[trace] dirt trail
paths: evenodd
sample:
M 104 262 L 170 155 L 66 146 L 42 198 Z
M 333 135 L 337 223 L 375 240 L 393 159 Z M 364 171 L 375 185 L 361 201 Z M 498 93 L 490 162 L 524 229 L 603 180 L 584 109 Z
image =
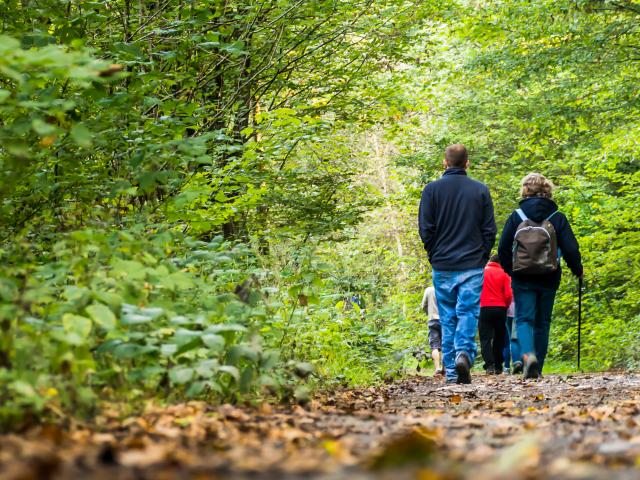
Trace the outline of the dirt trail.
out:
M 330 479 L 384 479 L 593 478 L 622 479 L 640 478 L 640 375 L 599 375 L 548 376 L 541 380 L 525 382 L 514 376 L 475 377 L 472 386 L 446 386 L 436 379 L 420 377 L 385 387 L 334 393 L 322 396 L 305 407 L 277 408 L 266 405 L 258 408 L 210 407 L 198 402 L 161 409 L 151 408 L 142 416 L 119 421 L 115 414 L 96 418 L 97 429 L 77 428 L 68 431 L 52 426 L 40 427 L 22 435 L 0 435 L 0 479 L 60 478 L 187 479 L 227 478 L 288 479 L 307 478 Z

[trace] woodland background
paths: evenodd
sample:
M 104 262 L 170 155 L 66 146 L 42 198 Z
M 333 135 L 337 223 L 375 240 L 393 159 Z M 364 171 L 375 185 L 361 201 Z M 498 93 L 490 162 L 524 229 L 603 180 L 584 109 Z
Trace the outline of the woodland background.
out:
M 133 411 L 151 397 L 173 402 L 192 397 L 211 401 L 306 400 L 315 387 L 370 385 L 414 371 L 427 342 L 426 317 L 418 306 L 431 274 L 417 231 L 417 206 L 422 186 L 440 175 L 443 149 L 450 143 L 463 142 L 471 149 L 471 175 L 491 186 L 499 229 L 517 203 L 519 179 L 531 170 L 543 173 L 557 184 L 556 198 L 578 235 L 587 270 L 582 365 L 591 370 L 638 367 L 640 323 L 639 136 L 640 2 L 628 0 L 459 1 L 353 0 L 128 0 L 82 1 L 23 0 L 0 2 L 0 423 L 11 428 L 44 416 L 92 415 L 104 400 L 125 402 Z M 555 309 L 551 349 L 554 369 L 572 369 L 576 355 L 577 284 L 566 271 Z M 355 293 L 365 299 L 366 313 L 344 301 Z

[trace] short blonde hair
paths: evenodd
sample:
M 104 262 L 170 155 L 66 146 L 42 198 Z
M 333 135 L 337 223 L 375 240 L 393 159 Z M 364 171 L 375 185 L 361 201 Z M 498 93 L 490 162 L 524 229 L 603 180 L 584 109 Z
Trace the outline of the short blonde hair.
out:
M 552 182 L 542 175 L 538 173 L 530 173 L 523 178 L 521 184 L 521 195 L 523 198 L 534 197 L 552 198 L 554 186 Z

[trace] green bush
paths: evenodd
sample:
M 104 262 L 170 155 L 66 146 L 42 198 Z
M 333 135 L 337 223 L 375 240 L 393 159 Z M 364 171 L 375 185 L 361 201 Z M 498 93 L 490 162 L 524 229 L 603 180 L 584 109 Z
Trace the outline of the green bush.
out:
M 224 242 L 218 237 L 208 242 L 196 241 L 168 231 L 154 232 L 138 229 L 109 233 L 87 230 L 61 235 L 49 252 L 27 241 L 18 242 L 14 250 L 3 250 L 1 260 L 5 267 L 0 274 L 1 367 L 0 422 L 5 423 L 62 410 L 90 414 L 99 398 L 123 399 L 158 394 L 167 399 L 200 398 L 233 401 L 250 396 L 291 396 L 300 383 L 295 378 L 296 362 L 288 364 L 280 360 L 279 350 L 265 343 L 260 331 L 271 312 L 257 283 L 267 273 L 256 267 L 249 250 L 241 245 Z

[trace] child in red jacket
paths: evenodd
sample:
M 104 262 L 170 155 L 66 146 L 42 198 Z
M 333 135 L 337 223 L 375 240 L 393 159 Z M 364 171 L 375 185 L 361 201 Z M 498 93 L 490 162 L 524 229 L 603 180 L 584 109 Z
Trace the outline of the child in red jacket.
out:
M 479 332 L 482 356 L 484 361 L 484 368 L 487 374 L 501 374 L 503 369 L 503 352 L 506 333 L 506 322 L 507 310 L 512 300 L 511 278 L 504 271 L 501 266 L 497 255 L 492 255 L 484 271 L 484 279 L 480 302 Z

